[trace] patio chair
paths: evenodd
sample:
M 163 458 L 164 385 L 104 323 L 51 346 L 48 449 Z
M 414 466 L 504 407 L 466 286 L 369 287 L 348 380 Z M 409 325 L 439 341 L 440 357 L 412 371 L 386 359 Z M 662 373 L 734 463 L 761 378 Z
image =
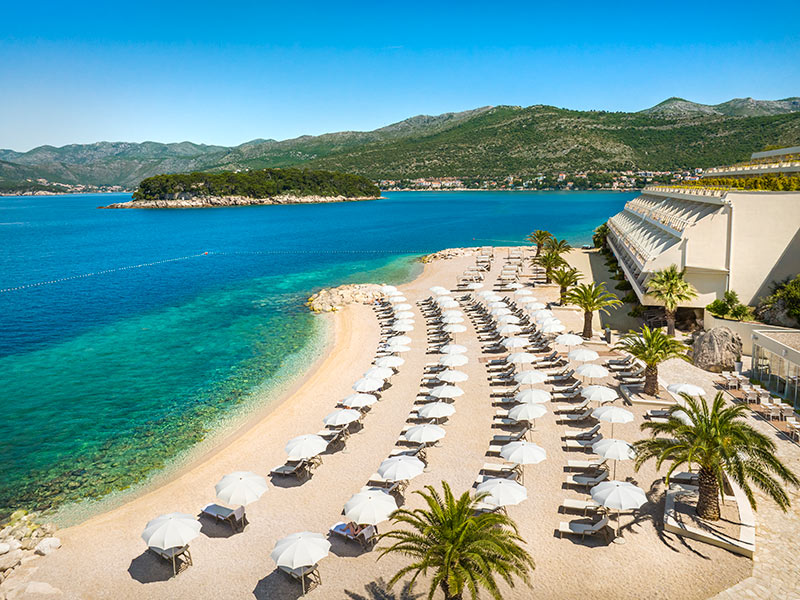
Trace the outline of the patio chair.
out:
M 295 476 L 298 480 L 311 474 L 311 465 L 308 461 L 302 460 L 300 461 L 287 461 L 285 464 L 277 466 L 270 470 L 270 475 L 275 476 Z
M 601 470 L 606 468 L 607 459 L 598 458 L 597 459 L 581 460 L 568 460 L 567 464 L 567 468 L 581 470 Z
M 344 522 L 336 522 L 330 529 L 330 533 L 336 535 L 340 536 L 350 541 L 356 541 L 365 549 L 371 548 L 377 541 L 377 530 L 375 526 L 369 525 L 362 528 L 354 535 L 347 527 L 348 524 Z
M 201 514 L 212 518 L 218 522 L 225 522 L 229 524 L 234 533 L 243 531 L 249 522 L 247 520 L 244 506 L 240 506 L 235 509 L 231 509 L 217 504 L 212 503 L 202 509 Z
M 592 418 L 592 410 L 588 408 L 583 412 L 579 413 L 568 413 L 559 415 L 560 420 L 575 421 L 581 421 L 587 419 Z
M 610 519 L 606 516 L 596 522 L 588 523 L 581 521 L 560 522 L 558 531 L 561 538 L 565 534 L 580 535 L 582 539 L 587 535 L 596 535 L 604 531 L 607 527 Z
M 598 441 L 604 437 L 600 434 L 597 434 L 594 438 L 588 439 L 570 439 L 564 440 L 564 448 L 567 450 L 580 450 L 584 451 L 591 450 L 592 444 Z
M 600 424 L 599 423 L 590 429 L 566 429 L 563 438 L 568 439 L 572 439 L 591 438 L 598 432 L 600 428 Z
M 578 404 L 557 404 L 554 408 L 554 412 L 559 413 L 579 413 L 585 411 L 590 404 L 590 400 L 585 400 Z

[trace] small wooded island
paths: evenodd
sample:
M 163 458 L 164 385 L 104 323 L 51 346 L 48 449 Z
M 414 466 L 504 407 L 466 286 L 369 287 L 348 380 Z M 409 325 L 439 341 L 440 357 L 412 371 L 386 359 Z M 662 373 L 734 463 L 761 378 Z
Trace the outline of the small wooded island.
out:
M 380 190 L 372 181 L 362 176 L 344 173 L 293 168 L 256 170 L 240 172 L 222 172 L 216 173 L 200 172 L 159 175 L 142 180 L 129 202 L 117 203 L 102 208 L 189 208 L 252 205 L 315 203 L 370 200 L 380 198 Z

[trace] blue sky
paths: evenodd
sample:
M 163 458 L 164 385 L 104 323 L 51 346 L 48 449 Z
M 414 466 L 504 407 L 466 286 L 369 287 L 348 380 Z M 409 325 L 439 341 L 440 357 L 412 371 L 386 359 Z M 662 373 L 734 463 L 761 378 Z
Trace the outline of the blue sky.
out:
M 184 141 L 231 145 L 259 137 L 280 139 L 332 131 L 373 129 L 417 114 L 434 114 L 496 104 L 548 104 L 575 109 L 640 110 L 673 95 L 711 104 L 746 95 L 767 100 L 800 95 L 800 3 L 778 0 L 753 11 L 753 3 L 570 3 L 404 2 L 208 3 L 199 1 L 190 3 L 43 2 L 5 4 L 0 41 L 0 147 L 24 150 L 43 144 L 59 145 L 100 141 Z

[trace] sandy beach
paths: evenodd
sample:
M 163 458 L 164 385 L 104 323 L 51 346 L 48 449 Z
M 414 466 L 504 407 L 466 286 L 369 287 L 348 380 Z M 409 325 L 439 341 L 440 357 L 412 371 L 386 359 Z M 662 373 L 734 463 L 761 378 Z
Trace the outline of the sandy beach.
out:
M 245 469 L 264 475 L 285 460 L 284 443 L 293 436 L 320 431 L 323 419 L 371 365 L 380 339 L 379 323 L 371 307 L 353 304 L 332 315 L 333 346 L 307 377 L 275 408 L 170 482 L 115 509 L 58 532 L 64 546 L 53 554 L 23 564 L 1 588 L 11 598 L 123 599 L 128 598 L 236 598 L 279 599 L 300 597 L 300 586 L 276 570 L 268 555 L 278 539 L 301 530 L 325 533 L 338 520 L 344 503 L 365 484 L 383 459 L 389 455 L 415 402 L 425 366 L 440 357 L 426 353 L 426 326 L 417 302 L 429 296 L 431 285 L 455 286 L 459 274 L 475 261 L 471 255 L 426 264 L 421 276 L 401 287 L 416 315 L 410 353 L 380 400 L 364 417 L 364 428 L 350 437 L 345 450 L 323 455 L 323 462 L 310 480 L 272 479 L 266 495 L 246 508 L 250 524 L 243 533 L 232 534 L 229 526 L 203 520 L 202 534 L 190 544 L 194 564 L 173 578 L 170 566 L 148 552 L 140 535 L 147 521 L 168 511 L 195 514 L 214 499 L 214 485 L 224 473 Z M 626 599 L 707 599 L 751 575 L 753 562 L 727 551 L 665 533 L 661 524 L 664 485 L 652 462 L 636 473 L 628 461 L 617 464 L 617 479 L 628 479 L 645 490 L 650 501 L 636 516 L 621 516 L 625 545 L 557 537 L 558 522 L 581 517 L 558 512 L 564 498 L 585 498 L 581 491 L 564 486 L 566 460 L 585 456 L 562 450 L 563 426 L 550 411 L 536 423 L 532 439 L 547 450 L 548 460 L 524 469 L 528 500 L 508 509 L 536 563 L 531 587 L 504 588 L 504 598 L 572 598 L 585 596 Z M 470 489 L 484 462 L 500 462 L 500 458 L 485 456 L 492 436 L 504 432 L 492 424 L 495 413 L 482 346 L 469 320 L 466 331 L 455 340 L 468 348 L 469 363 L 460 369 L 470 376 L 461 386 L 466 394 L 455 400 L 456 413 L 445 423 L 446 437 L 428 452 L 429 469 L 411 482 L 405 494 L 406 507 L 420 506 L 420 498 L 412 491 L 447 480 L 457 493 Z M 322 585 L 309 592 L 308 597 L 330 599 L 423 598 L 427 589 L 423 580 L 413 593 L 405 593 L 402 584 L 386 592 L 385 583 L 406 561 L 395 555 L 378 560 L 379 551 L 364 552 L 358 545 L 331 538 L 331 554 L 319 564 Z M 614 437 L 633 441 L 639 438 L 644 408 L 626 407 L 636 415 L 633 423 L 615 426 Z M 554 309 L 569 330 L 581 330 L 582 313 L 573 309 Z M 543 303 L 557 299 L 556 286 L 542 286 L 533 291 Z M 487 283 L 497 278 L 506 249 L 498 249 Z M 571 262 L 591 275 L 590 261 L 574 250 Z

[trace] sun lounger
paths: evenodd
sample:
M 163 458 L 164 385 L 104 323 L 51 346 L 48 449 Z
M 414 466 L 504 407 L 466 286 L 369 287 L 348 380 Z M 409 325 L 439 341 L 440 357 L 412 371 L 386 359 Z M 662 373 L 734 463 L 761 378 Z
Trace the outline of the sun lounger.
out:
M 582 539 L 587 535 L 596 535 L 608 526 L 609 520 L 607 516 L 594 523 L 588 523 L 584 521 L 580 521 L 560 522 L 558 530 L 561 537 L 565 534 L 580 535 Z
M 507 443 L 521 440 L 525 434 L 525 430 L 517 433 L 509 435 L 494 435 L 490 443 L 493 444 L 505 444 Z
M 374 487 L 378 487 L 390 494 L 396 492 L 402 494 L 407 486 L 408 482 L 404 480 L 402 481 L 390 481 L 383 478 L 376 472 L 371 475 L 367 483 L 368 486 Z
M 211 503 L 202 509 L 201 514 L 209 517 L 221 522 L 227 522 L 231 527 L 234 533 L 238 531 L 243 531 L 248 523 L 246 516 L 244 507 L 240 506 L 235 509 L 232 509 L 216 504 Z
M 602 435 L 598 434 L 594 438 L 588 439 L 568 439 L 564 441 L 564 445 L 565 449 L 570 450 L 584 450 L 582 451 L 590 450 L 592 444 L 602 439 Z
M 315 563 L 315 565 L 300 567 L 293 569 L 288 568 L 290 567 L 278 565 L 278 569 L 286 574 L 294 580 L 301 582 L 303 596 L 309 590 L 316 586 L 321 584 L 321 578 L 318 571 L 318 567 Z
M 347 528 L 347 523 L 343 522 L 336 522 L 330 529 L 330 533 L 336 535 L 340 536 L 350 541 L 356 541 L 361 544 L 363 548 L 369 548 L 375 544 L 377 540 L 377 531 L 375 527 L 371 525 L 364 527 L 358 534 L 354 535 Z
M 606 367 L 611 370 L 616 370 L 623 371 L 627 369 L 634 361 L 633 355 L 627 355 L 623 357 L 615 359 L 610 359 L 605 362 Z
M 580 413 L 568 413 L 560 415 L 560 420 L 575 421 L 581 421 L 592 417 L 592 410 L 587 408 L 587 409 Z
M 163 549 L 152 547 L 148 548 L 148 550 L 163 559 L 172 564 L 173 570 L 173 576 L 176 576 L 183 564 L 189 566 L 193 564 L 188 545 L 183 545 L 185 546 Z
M 599 470 L 605 468 L 606 463 L 606 459 L 598 458 L 599 459 L 581 460 L 569 460 L 567 463 L 567 468 L 571 469 L 588 470 Z
M 608 472 L 604 470 L 594 476 L 568 474 L 566 480 L 566 484 L 584 487 L 592 487 L 604 481 L 608 478 Z
M 573 499 L 567 498 L 562 502 L 561 506 L 566 511 L 573 511 L 582 512 L 585 516 L 590 512 L 594 513 L 602 507 L 598 503 L 590 499 L 589 500 Z
M 600 428 L 600 424 L 599 423 L 590 429 L 566 429 L 563 437 L 567 439 L 572 439 L 589 438 L 594 436 L 598 432 Z
M 518 469 L 515 465 L 494 463 L 484 463 L 481 469 L 482 472 L 495 475 L 506 476 L 512 473 L 518 473 Z
M 578 404 L 559 404 L 554 407 L 554 412 L 559 413 L 579 413 L 584 412 L 589 405 L 589 400 L 585 400 Z
M 270 475 L 281 476 L 294 476 L 300 479 L 309 475 L 311 470 L 311 465 L 306 461 L 288 461 L 284 465 L 280 465 L 275 467 L 270 471 Z

